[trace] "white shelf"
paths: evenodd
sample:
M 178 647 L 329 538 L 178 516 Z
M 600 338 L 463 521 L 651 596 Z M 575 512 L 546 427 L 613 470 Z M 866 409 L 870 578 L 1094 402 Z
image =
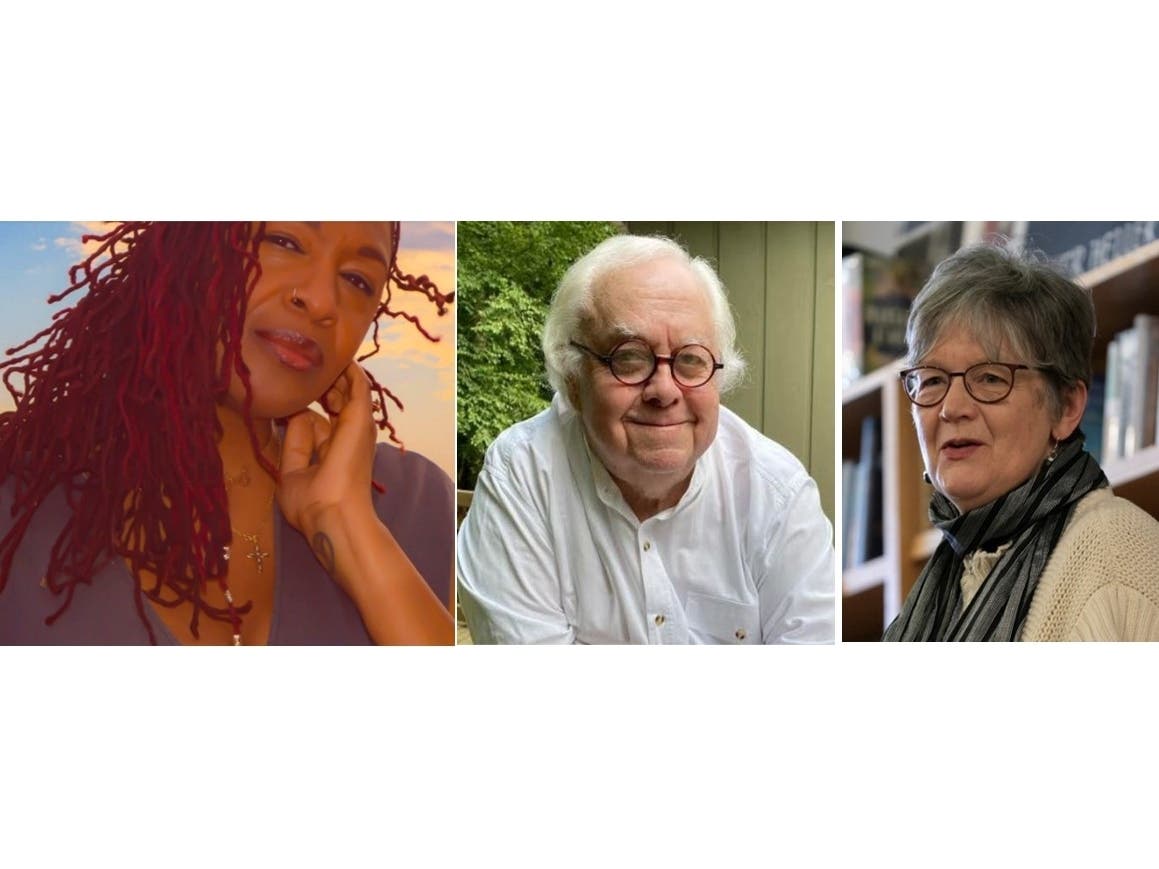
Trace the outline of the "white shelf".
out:
M 1159 239 L 1127 253 L 1099 267 L 1084 273 L 1077 278 L 1077 282 L 1084 286 L 1092 289 L 1122 276 L 1133 270 L 1149 263 L 1153 260 L 1159 260 Z
M 843 390 L 842 399 L 842 404 L 848 404 L 869 395 L 878 390 L 889 388 L 901 388 L 897 385 L 899 372 L 905 367 L 902 360 L 896 360 L 877 369 L 852 382 Z
M 858 594 L 877 586 L 883 586 L 887 583 L 889 568 L 887 560 L 883 555 L 864 563 L 844 570 L 842 576 L 842 590 L 843 596 Z

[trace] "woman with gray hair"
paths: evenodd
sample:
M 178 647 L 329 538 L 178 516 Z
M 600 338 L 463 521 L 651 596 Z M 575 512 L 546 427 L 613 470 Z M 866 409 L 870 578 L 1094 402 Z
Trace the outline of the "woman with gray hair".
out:
M 1096 459 L 1084 450 L 1080 424 L 1088 399 L 1095 314 L 1089 292 L 1038 259 L 994 246 L 965 248 L 941 263 L 913 303 L 907 327 L 908 365 L 899 375 L 910 402 L 928 481 L 934 489 L 929 516 L 944 537 L 887 632 L 885 640 L 1159 640 L 1159 522 L 1133 504 L 1113 495 Z

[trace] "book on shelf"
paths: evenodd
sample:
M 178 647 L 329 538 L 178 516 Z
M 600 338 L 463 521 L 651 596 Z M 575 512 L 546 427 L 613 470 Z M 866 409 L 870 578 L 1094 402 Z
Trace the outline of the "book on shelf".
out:
M 1156 443 L 1159 432 L 1159 317 L 1142 313 L 1135 316 L 1132 327 L 1116 334 L 1108 344 L 1102 405 L 1102 462 L 1128 459 L 1141 450 Z M 1091 402 L 1097 398 L 1092 387 Z
M 842 350 L 841 369 L 842 387 L 848 386 L 864 374 L 864 339 L 862 327 L 861 308 L 862 277 L 864 266 L 864 254 L 854 254 L 842 257 Z
M 883 554 L 883 479 L 880 425 L 880 420 L 873 416 L 863 419 L 861 429 L 860 454 L 855 470 L 853 509 L 850 528 L 850 561 L 847 566 L 858 566 Z
M 906 352 L 905 331 L 910 307 L 924 279 L 919 270 L 908 260 L 895 257 L 889 261 L 866 259 L 862 274 L 863 366 L 865 372 L 873 371 L 903 356 Z
M 842 263 L 843 298 L 842 305 L 842 385 L 846 386 L 904 353 L 904 330 L 912 293 L 900 289 L 894 276 L 895 266 L 892 260 L 867 252 L 859 252 L 844 257 Z
M 1116 454 L 1118 458 L 1129 458 L 1135 452 L 1136 432 L 1133 423 L 1135 418 L 1132 404 L 1135 397 L 1134 385 L 1138 374 L 1138 337 L 1134 329 L 1127 329 L 1115 336 L 1118 349 L 1119 402 L 1118 409 L 1118 438 L 1116 444 Z
M 1140 313 L 1134 319 L 1138 358 L 1132 405 L 1132 426 L 1135 437 L 1134 449 L 1136 453 L 1156 442 L 1156 409 L 1159 396 L 1159 317 Z
M 848 254 L 842 261 L 843 298 L 842 325 L 842 381 L 844 385 L 903 356 L 906 352 L 905 329 L 912 302 L 938 263 L 958 249 L 962 238 L 962 224 L 958 222 L 919 223 L 907 232 L 908 238 L 889 257 L 865 251 Z
M 842 529 L 841 533 L 842 547 L 842 568 L 846 569 L 853 566 L 852 554 L 854 541 L 854 505 L 856 501 L 856 486 L 858 462 L 852 459 L 845 459 L 842 463 Z
M 1103 464 L 1117 459 L 1122 455 L 1122 434 L 1120 428 L 1122 405 L 1122 384 L 1120 362 L 1119 341 L 1117 336 L 1110 340 L 1107 347 L 1104 387 L 1102 448 L 1099 459 Z
M 1080 424 L 1080 429 L 1085 437 L 1084 449 L 1097 460 L 1101 460 L 1104 428 L 1105 388 L 1105 376 L 1097 374 L 1093 376 L 1088 395 L 1088 402 Z

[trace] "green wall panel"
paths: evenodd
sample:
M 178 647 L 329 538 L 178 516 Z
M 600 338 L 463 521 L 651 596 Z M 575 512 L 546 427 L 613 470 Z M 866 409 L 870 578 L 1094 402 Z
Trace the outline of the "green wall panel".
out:
M 789 222 L 630 222 L 629 231 L 649 235 L 659 234 L 679 240 L 692 254 L 711 260 L 725 284 L 737 320 L 738 340 L 750 366 L 747 381 L 723 399 L 725 404 L 755 427 L 793 452 L 807 467 L 820 488 L 823 509 L 832 522 L 835 511 L 834 334 L 835 293 L 834 270 L 835 231 L 833 223 Z

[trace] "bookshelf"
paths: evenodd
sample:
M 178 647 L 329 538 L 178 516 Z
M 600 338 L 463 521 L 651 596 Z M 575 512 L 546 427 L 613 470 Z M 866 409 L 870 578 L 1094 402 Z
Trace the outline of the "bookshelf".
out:
M 866 562 L 846 569 L 842 577 L 842 640 L 877 640 L 886 624 L 899 612 L 901 602 L 920 572 L 921 564 L 912 558 L 907 542 L 924 527 L 928 528 L 921 475 L 923 467 L 910 416 L 909 403 L 902 392 L 897 375 L 903 366 L 897 361 L 872 372 L 845 388 L 842 406 L 842 459 L 859 458 L 862 421 L 869 415 L 878 418 L 882 453 L 882 554 Z
M 842 640 L 878 640 L 884 627 L 896 616 L 904 599 L 941 538 L 930 526 L 927 513 L 930 489 L 921 479 L 923 467 L 911 417 L 910 406 L 896 377 L 903 364 L 894 361 L 847 385 L 842 394 L 842 459 L 859 459 L 861 420 L 870 415 L 880 418 L 883 475 L 882 488 L 883 554 L 842 572 Z M 1097 329 L 1092 360 L 1096 374 L 1104 374 L 1107 345 L 1117 332 L 1131 327 L 1135 313 L 1159 314 L 1159 241 L 1153 242 L 1078 276 L 1077 281 L 1091 289 L 1096 312 Z M 1124 460 L 1102 463 L 1114 491 L 1159 518 L 1159 445 L 1150 445 Z
M 1091 289 L 1096 312 L 1097 331 L 1093 351 L 1093 364 L 1097 374 L 1105 374 L 1107 345 L 1117 332 L 1131 327 L 1134 316 L 1140 312 L 1159 316 L 1159 240 L 1140 247 L 1102 266 L 1080 275 L 1077 281 Z M 1102 462 L 1103 468 L 1116 494 L 1132 501 L 1159 519 L 1159 445 L 1149 445 L 1128 458 Z

